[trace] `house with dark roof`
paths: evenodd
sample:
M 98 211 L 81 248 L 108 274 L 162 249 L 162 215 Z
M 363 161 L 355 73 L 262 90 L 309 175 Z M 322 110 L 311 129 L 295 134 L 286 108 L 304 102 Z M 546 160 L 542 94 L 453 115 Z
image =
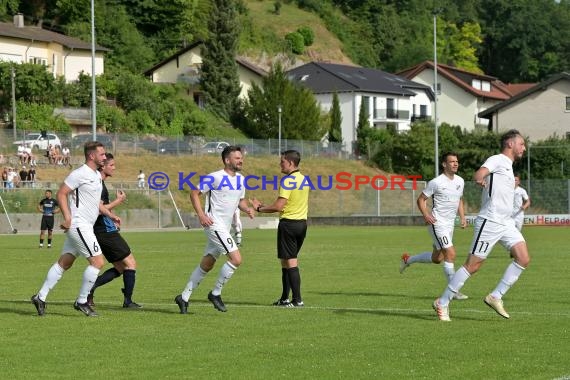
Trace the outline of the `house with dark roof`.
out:
M 447 123 L 451 125 L 458 125 L 469 131 L 475 128 L 488 128 L 488 119 L 478 117 L 481 112 L 501 102 L 511 98 L 516 91 L 520 91 L 521 86 L 513 86 L 505 84 L 496 78 L 488 75 L 471 72 L 448 65 L 438 63 L 437 68 L 438 79 L 437 98 L 437 109 L 438 123 Z M 432 90 L 434 86 L 435 67 L 433 61 L 426 61 L 412 67 L 396 73 L 410 80 L 429 86 Z
M 511 129 L 517 129 L 532 141 L 542 140 L 554 136 L 570 138 L 570 73 L 564 72 L 553 76 L 533 86 L 498 104 L 479 113 L 479 117 L 489 119 L 489 128 L 497 133 L 501 133 Z
M 189 94 L 200 107 L 204 107 L 204 96 L 200 88 L 201 66 L 202 62 L 201 49 L 204 41 L 195 41 L 195 42 L 180 50 L 145 71 L 144 75 L 150 79 L 153 83 L 184 83 L 188 85 Z M 251 87 L 251 83 L 261 84 L 262 78 L 267 75 L 266 71 L 258 67 L 241 57 L 237 57 L 236 60 L 238 71 L 238 76 L 241 87 L 240 98 L 246 98 L 248 92 Z
M 364 103 L 369 124 L 375 128 L 385 128 L 389 125 L 394 126 L 397 131 L 404 131 L 409 129 L 412 121 L 423 118 L 432 118 L 431 102 L 434 95 L 428 86 L 411 81 L 403 77 L 375 69 L 337 64 L 317 62 L 311 62 L 290 70 L 286 73 L 289 79 L 308 88 L 313 92 L 323 111 L 328 112 L 332 106 L 333 93 L 338 94 L 342 118 L 342 138 L 346 150 L 351 151 L 357 136 L 356 132 L 361 104 Z
M 42 64 L 56 77 L 63 76 L 67 82 L 77 80 L 81 72 L 91 75 L 92 71 L 91 43 L 34 26 L 25 26 L 23 14 L 16 14 L 13 23 L 0 23 L 0 60 L 5 62 Z M 95 76 L 104 73 L 104 54 L 110 50 L 96 44 L 95 49 Z

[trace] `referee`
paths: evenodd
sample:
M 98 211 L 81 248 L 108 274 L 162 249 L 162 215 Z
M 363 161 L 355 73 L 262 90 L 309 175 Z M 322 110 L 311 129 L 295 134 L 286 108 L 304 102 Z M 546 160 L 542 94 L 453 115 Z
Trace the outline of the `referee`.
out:
M 264 205 L 255 198 L 250 201 L 258 213 L 269 213 L 280 212 L 277 239 L 277 250 L 282 270 L 282 296 L 272 305 L 284 307 L 304 307 L 301 294 L 301 278 L 298 263 L 298 256 L 306 236 L 307 228 L 308 201 L 310 187 L 304 184 L 305 176 L 299 172 L 299 165 L 301 158 L 300 153 L 295 150 L 288 150 L 281 153 L 280 164 L 281 173 L 286 175 L 281 181 L 277 199 L 270 205 Z M 288 300 L 290 291 L 292 292 L 292 299 Z
M 42 213 L 41 225 L 40 229 L 39 248 L 43 248 L 44 238 L 46 231 L 48 236 L 48 243 L 47 248 L 52 248 L 52 238 L 54 223 L 54 214 L 59 212 L 59 208 L 58 203 L 56 199 L 52 198 L 52 190 L 45 190 L 45 198 L 40 201 L 38 206 L 38 210 Z

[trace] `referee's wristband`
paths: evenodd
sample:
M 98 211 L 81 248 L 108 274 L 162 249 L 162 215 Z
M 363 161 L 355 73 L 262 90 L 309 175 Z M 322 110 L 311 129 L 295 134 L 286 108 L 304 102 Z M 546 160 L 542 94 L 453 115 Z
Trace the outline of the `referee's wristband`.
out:
M 259 205 L 256 209 L 257 212 L 261 212 L 260 209 L 262 206 L 263 205 Z

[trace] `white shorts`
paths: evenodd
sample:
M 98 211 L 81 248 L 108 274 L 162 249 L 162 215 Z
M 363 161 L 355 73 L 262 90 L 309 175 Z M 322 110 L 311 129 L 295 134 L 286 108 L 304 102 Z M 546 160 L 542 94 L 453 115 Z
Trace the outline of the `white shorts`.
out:
M 211 226 L 204 229 L 208 242 L 204 252 L 204 256 L 209 255 L 213 257 L 217 260 L 221 255 L 225 255 L 238 250 L 237 245 L 227 228 L 219 225 L 215 224 Z
M 428 225 L 427 228 L 429 233 L 432 238 L 433 245 L 434 249 L 439 250 L 453 246 L 453 241 L 454 225 L 440 224 L 438 225 Z
M 477 217 L 474 226 L 474 236 L 468 253 L 483 259 L 487 258 L 495 244 L 498 242 L 509 251 L 515 244 L 526 241 L 525 240 L 521 233 L 516 227 L 513 219 L 509 218 L 504 225 L 483 218 Z
M 101 249 L 93 231 L 93 226 L 77 226 L 69 229 L 66 233 L 66 238 L 63 246 L 62 253 L 63 254 L 67 253 L 77 257 L 81 255 L 86 258 L 97 256 L 102 254 Z

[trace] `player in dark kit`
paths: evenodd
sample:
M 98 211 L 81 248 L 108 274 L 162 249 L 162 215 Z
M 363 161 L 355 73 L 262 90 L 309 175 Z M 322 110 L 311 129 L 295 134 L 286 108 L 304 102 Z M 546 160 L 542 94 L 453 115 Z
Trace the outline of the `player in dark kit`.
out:
M 124 288 L 122 290 L 124 297 L 123 307 L 131 309 L 142 308 L 139 304 L 133 302 L 131 298 L 134 290 L 136 270 L 136 261 L 132 254 L 129 246 L 119 233 L 119 229 L 112 220 L 100 214 L 94 226 L 94 231 L 104 256 L 113 266 L 98 277 L 88 297 L 88 303 L 93 306 L 94 293 L 97 288 L 123 275 Z M 121 190 L 117 190 L 117 198 L 112 202 L 110 202 L 109 193 L 104 182 L 101 199 L 105 207 L 110 210 L 126 200 L 126 194 Z M 103 180 L 112 176 L 115 169 L 115 162 L 112 154 L 106 152 L 106 159 L 104 165 L 99 169 Z
M 59 212 L 59 208 L 57 200 L 52 198 L 52 190 L 45 190 L 45 198 L 40 201 L 38 206 L 38 210 L 42 213 L 40 238 L 39 241 L 39 248 L 43 248 L 44 238 L 46 231 L 48 235 L 48 243 L 47 248 L 51 248 L 52 244 L 52 236 L 54 224 L 54 214 Z

